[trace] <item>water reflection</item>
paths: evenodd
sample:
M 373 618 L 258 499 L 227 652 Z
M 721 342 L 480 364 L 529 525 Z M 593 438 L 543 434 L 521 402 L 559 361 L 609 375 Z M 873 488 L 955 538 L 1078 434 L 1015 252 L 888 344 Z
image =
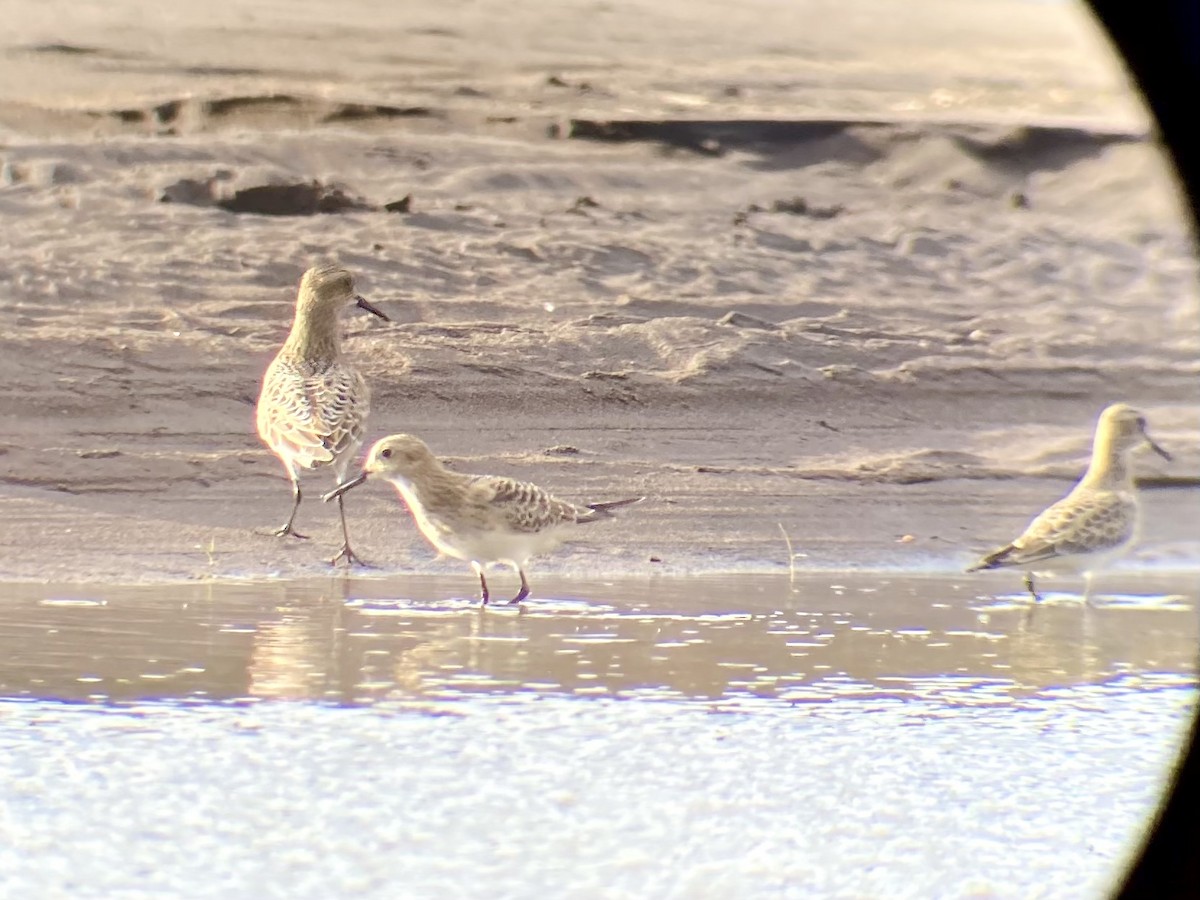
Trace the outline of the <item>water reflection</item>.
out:
M 523 609 L 477 609 L 468 598 L 441 602 L 407 599 L 442 596 L 462 583 L 426 577 L 383 580 L 335 578 L 297 583 L 220 583 L 150 588 L 9 586 L 0 638 L 0 696 L 80 701 L 305 699 L 345 704 L 440 699 L 513 691 L 611 697 L 656 696 L 712 702 L 743 696 L 792 703 L 820 702 L 840 697 L 935 698 L 953 704 L 1011 704 L 1048 687 L 1137 678 L 1177 683 L 1193 680 L 1197 645 L 1197 588 L 1194 577 L 1130 577 L 1129 594 L 1110 594 L 1097 609 L 1053 596 L 1031 615 L 1027 604 L 981 593 L 981 581 L 922 576 L 822 575 L 798 580 L 765 576 L 650 580 L 544 586 L 593 598 L 532 601 Z

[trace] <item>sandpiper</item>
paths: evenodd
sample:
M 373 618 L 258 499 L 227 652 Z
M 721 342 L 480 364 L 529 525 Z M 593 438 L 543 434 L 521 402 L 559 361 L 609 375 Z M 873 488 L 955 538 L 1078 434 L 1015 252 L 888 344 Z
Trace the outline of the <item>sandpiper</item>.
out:
M 324 496 L 326 502 L 376 476 L 391 482 L 407 504 L 420 531 L 439 552 L 469 562 L 480 578 L 482 604 L 487 605 L 490 597 L 483 567 L 498 562 L 512 567 L 520 577 L 521 589 L 508 603 L 516 604 L 528 597 L 530 590 L 524 567 L 531 557 L 551 550 L 570 537 L 575 526 L 610 518 L 614 509 L 641 501 L 642 497 L 578 506 L 557 498 L 536 485 L 497 476 L 460 474 L 447 469 L 421 440 L 409 434 L 396 434 L 377 441 L 369 450 L 362 473 Z
M 331 466 L 338 483 L 344 482 L 348 468 L 362 442 L 364 426 L 369 410 L 369 389 L 359 372 L 341 359 L 339 313 L 351 303 L 389 322 L 386 315 L 355 292 L 353 276 L 339 265 L 323 265 L 306 270 L 300 283 L 294 320 L 289 336 L 265 374 L 257 408 L 257 430 L 260 437 L 281 460 L 293 485 L 293 505 L 288 521 L 273 534 L 306 538 L 293 529 L 301 498 L 300 472 Z M 344 559 L 349 564 L 361 561 L 351 549 L 342 500 L 338 497 L 344 543 L 332 564 Z
M 1006 567 L 1025 569 L 1025 585 L 1035 602 L 1040 599 L 1034 584 L 1034 574 L 1061 572 L 1084 573 L 1086 580 L 1084 600 L 1089 600 L 1094 573 L 1129 548 L 1137 536 L 1139 509 L 1131 461 L 1132 453 L 1146 445 L 1169 462 L 1171 456 L 1148 436 L 1145 415 L 1123 403 L 1108 406 L 1098 418 L 1091 461 L 1085 474 L 1070 493 L 1038 515 L 1018 538 L 982 558 L 967 572 Z

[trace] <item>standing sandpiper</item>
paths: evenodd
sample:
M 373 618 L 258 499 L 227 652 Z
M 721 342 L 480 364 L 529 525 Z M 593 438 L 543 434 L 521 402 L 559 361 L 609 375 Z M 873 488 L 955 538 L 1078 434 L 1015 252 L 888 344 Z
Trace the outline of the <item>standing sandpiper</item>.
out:
M 324 500 L 341 499 L 345 492 L 375 476 L 392 482 L 408 506 L 421 532 L 435 548 L 446 555 L 469 562 L 480 578 L 483 605 L 489 604 L 489 593 L 483 566 L 499 562 L 510 566 L 520 575 L 521 589 L 508 603 L 516 604 L 528 597 L 530 588 L 523 568 L 531 556 L 551 550 L 567 539 L 575 526 L 612 517 L 611 510 L 642 500 L 637 498 L 578 506 L 559 499 L 534 484 L 497 476 L 475 476 L 449 471 L 420 439 L 403 433 L 379 439 L 368 452 L 362 474 L 325 495 Z
M 335 264 L 309 268 L 301 279 L 294 322 L 287 340 L 265 373 L 257 408 L 257 430 L 260 437 L 281 460 L 293 484 L 293 506 L 287 522 L 274 534 L 306 538 L 293 529 L 301 499 L 300 472 L 330 466 L 339 484 L 345 480 L 348 468 L 362 442 L 364 424 L 369 411 L 369 390 L 360 373 L 341 359 L 339 313 L 351 302 L 388 322 L 387 316 L 355 292 L 352 274 Z M 361 562 L 350 547 L 343 503 L 338 496 L 344 544 L 332 561 Z
M 1088 470 L 1070 493 L 1036 517 L 1018 538 L 981 559 L 967 572 L 1006 567 L 1025 568 L 1025 585 L 1035 602 L 1040 599 L 1034 584 L 1034 573 L 1073 572 L 1086 574 L 1084 601 L 1089 599 L 1094 572 L 1127 550 L 1136 538 L 1139 514 L 1131 460 L 1134 451 L 1146 445 L 1168 461 L 1172 457 L 1148 436 L 1145 415 L 1125 404 L 1114 404 L 1105 409 L 1098 420 L 1091 461 Z

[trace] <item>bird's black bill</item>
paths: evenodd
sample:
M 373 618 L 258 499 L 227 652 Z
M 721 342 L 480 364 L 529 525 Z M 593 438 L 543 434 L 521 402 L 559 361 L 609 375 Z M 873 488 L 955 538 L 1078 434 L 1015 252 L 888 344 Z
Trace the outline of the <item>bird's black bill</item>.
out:
M 336 488 L 322 496 L 322 501 L 327 502 L 340 497 L 347 491 L 364 483 L 368 478 L 368 473 L 364 472 L 355 478 L 339 485 Z
M 363 309 L 384 320 L 390 322 L 390 318 L 380 310 L 360 295 L 356 295 L 356 304 L 359 308 Z
M 1173 457 L 1163 448 L 1147 436 L 1146 440 L 1149 447 L 1166 461 L 1172 461 Z

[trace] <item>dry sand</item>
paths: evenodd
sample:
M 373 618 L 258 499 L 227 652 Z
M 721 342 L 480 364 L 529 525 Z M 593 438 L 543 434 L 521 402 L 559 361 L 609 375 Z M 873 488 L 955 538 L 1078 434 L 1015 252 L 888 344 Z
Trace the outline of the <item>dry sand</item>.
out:
M 199 4 L 0 2 L 0 44 L 0 379 L 0 578 L 118 581 L 321 573 L 338 542 L 335 511 L 309 500 L 300 513 L 308 544 L 254 535 L 283 521 L 290 500 L 282 469 L 253 436 L 253 407 L 262 371 L 287 330 L 298 275 L 314 261 L 340 259 L 396 324 L 348 315 L 348 348 L 374 385 L 372 436 L 412 430 L 461 469 L 524 476 L 579 501 L 646 493 L 649 500 L 606 531 L 537 565 L 560 573 L 778 570 L 787 564 L 781 525 L 806 568 L 901 567 L 951 571 L 1018 529 L 1080 473 L 1098 409 L 1119 398 L 1142 405 L 1176 464 L 1147 459 L 1149 523 L 1137 564 L 1195 568 L 1200 552 L 1191 524 L 1200 510 L 1200 334 L 1194 250 L 1145 116 L 1094 30 L 1072 6 L 1008 0 L 828 3 L 625 2 L 374 4 L 208 2 Z M 461 571 L 422 544 L 389 490 L 358 490 L 349 503 L 356 548 L 387 571 Z

